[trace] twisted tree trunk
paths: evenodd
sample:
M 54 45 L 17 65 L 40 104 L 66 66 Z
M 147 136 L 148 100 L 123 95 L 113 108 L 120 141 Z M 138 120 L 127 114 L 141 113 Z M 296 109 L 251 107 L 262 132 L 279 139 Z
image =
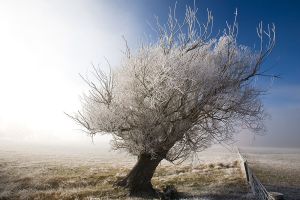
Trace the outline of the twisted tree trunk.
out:
M 164 157 L 153 158 L 152 159 L 150 154 L 141 154 L 138 158 L 137 162 L 133 168 L 126 177 L 117 183 L 117 185 L 123 187 L 128 188 L 131 196 L 157 196 L 156 192 L 153 188 L 151 181 L 151 179 L 154 173 L 156 168 L 161 161 Z

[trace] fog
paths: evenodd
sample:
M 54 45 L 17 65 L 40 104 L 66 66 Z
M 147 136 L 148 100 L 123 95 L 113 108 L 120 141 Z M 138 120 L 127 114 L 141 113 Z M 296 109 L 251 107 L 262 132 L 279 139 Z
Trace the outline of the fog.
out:
M 299 96 L 300 92 L 300 86 L 290 85 L 283 86 L 279 86 L 275 83 L 270 89 L 267 95 L 264 97 L 265 109 L 268 115 L 265 121 L 266 131 L 260 135 L 255 135 L 247 131 L 243 131 L 237 135 L 236 140 L 238 141 L 237 144 L 244 146 L 257 146 L 280 147 L 285 147 L 300 148 L 300 126 L 299 121 L 300 123 L 300 100 Z
M 104 57 L 108 59 L 113 66 L 118 63 L 122 55 L 121 51 L 124 47 L 122 36 L 126 37 L 129 42 L 137 39 L 132 33 L 139 33 L 138 26 L 134 17 L 125 8 L 119 8 L 118 4 L 104 3 L 93 1 L 38 1 L 1 1 L 0 12 L 0 89 L 1 93 L 0 104 L 0 139 L 1 143 L 56 144 L 62 145 L 67 144 L 91 144 L 91 139 L 78 130 L 76 126 L 63 112 L 74 112 L 80 107 L 79 96 L 86 88 L 78 74 L 80 73 L 84 75 L 91 69 L 91 63 L 99 64 L 106 68 Z
M 63 112 L 75 112 L 80 106 L 79 96 L 86 88 L 77 73 L 86 74 L 91 67 L 91 63 L 99 64 L 105 67 L 104 55 L 114 67 L 119 63 L 122 55 L 121 51 L 125 47 L 121 36 L 124 35 L 133 46 L 138 42 L 138 37 L 142 32 L 140 22 L 134 14 L 134 8 L 120 8 L 117 3 L 106 3 L 95 1 L 61 1 L 32 0 L 28 1 L 1 1 L 0 12 L 0 89 L 1 93 L 0 104 L 0 144 L 8 146 L 32 145 L 41 146 L 62 146 L 93 148 L 97 146 L 109 146 L 109 136 L 96 136 L 93 144 L 90 137 L 81 131 Z M 300 147 L 300 136 L 299 132 L 300 112 L 300 86 L 294 86 L 278 87 L 274 84 L 274 89 L 270 89 L 270 96 L 265 101 L 267 110 L 272 117 L 266 121 L 267 131 L 265 136 L 254 136 L 246 131 L 237 135 L 237 145 L 252 146 Z

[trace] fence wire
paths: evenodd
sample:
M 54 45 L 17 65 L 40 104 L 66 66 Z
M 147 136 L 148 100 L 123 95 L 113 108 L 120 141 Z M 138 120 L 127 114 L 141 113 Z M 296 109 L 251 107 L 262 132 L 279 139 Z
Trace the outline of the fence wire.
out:
M 260 181 L 255 175 L 249 166 L 247 161 L 241 154 L 239 150 L 240 149 L 237 149 L 238 155 L 240 159 L 241 165 L 241 169 L 247 181 L 250 186 L 253 193 L 258 200 L 275 200 L 266 189 Z

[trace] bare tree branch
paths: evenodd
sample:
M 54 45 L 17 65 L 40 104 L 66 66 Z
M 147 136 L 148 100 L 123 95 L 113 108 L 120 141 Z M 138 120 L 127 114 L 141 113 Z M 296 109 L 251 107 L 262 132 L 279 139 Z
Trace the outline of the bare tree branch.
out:
M 158 34 L 157 43 L 143 44 L 134 54 L 130 49 L 125 38 L 125 57 L 120 67 L 113 70 L 108 61 L 109 73 L 104 73 L 100 68 L 93 65 L 92 78 L 80 76 L 90 89 L 83 97 L 82 110 L 73 115 L 68 116 L 91 133 L 108 133 L 113 135 L 113 147 L 117 149 L 125 149 L 131 154 L 138 156 L 145 153 L 150 154 L 153 158 L 162 157 L 172 162 L 178 160 L 182 161 L 194 152 L 202 151 L 214 143 L 224 143 L 232 141 L 234 132 L 242 127 L 257 132 L 264 130 L 263 121 L 265 115 L 260 97 L 265 91 L 253 84 L 256 77 L 270 77 L 275 78 L 279 76 L 269 74 L 261 68 L 265 60 L 273 50 L 275 43 L 275 26 L 267 25 L 265 30 L 261 21 L 258 26 L 257 30 L 260 46 L 258 50 L 238 44 L 237 40 L 238 32 L 237 9 L 234 14 L 234 20 L 232 24 L 228 23 L 222 34 L 212 37 L 213 17 L 211 11 L 207 10 L 207 19 L 205 23 L 200 23 L 197 17 L 198 8 L 186 7 L 186 15 L 182 22 L 176 18 L 176 5 L 170 10 L 166 24 L 161 24 L 156 16 L 156 30 Z

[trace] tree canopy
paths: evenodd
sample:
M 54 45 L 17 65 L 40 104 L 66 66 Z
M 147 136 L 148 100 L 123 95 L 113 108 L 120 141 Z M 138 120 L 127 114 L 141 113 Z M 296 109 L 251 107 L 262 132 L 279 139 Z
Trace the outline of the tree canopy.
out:
M 132 51 L 126 43 L 126 49 L 124 57 L 119 67 L 111 69 L 109 73 L 104 73 L 101 69 L 94 67 L 92 73 L 92 78 L 82 77 L 91 89 L 83 97 L 82 109 L 71 117 L 92 134 L 111 134 L 113 138 L 113 148 L 118 149 L 123 149 L 135 156 L 148 155 L 153 159 L 174 161 L 187 158 L 191 152 L 198 152 L 208 147 L 213 143 L 231 140 L 235 131 L 242 127 L 257 132 L 263 129 L 263 121 L 265 114 L 260 97 L 264 91 L 255 84 L 255 78 L 259 76 L 270 76 L 262 70 L 263 61 L 271 52 L 275 44 L 275 26 L 268 26 L 265 31 L 261 22 L 257 28 L 257 32 L 260 43 L 259 49 L 254 49 L 237 43 L 238 25 L 236 20 L 237 12 L 233 24 L 228 24 L 224 31 L 212 37 L 213 17 L 209 10 L 206 23 L 202 24 L 197 20 L 197 8 L 187 7 L 185 18 L 181 23 L 176 17 L 175 11 L 171 10 L 166 25 L 161 25 L 158 20 L 154 29 L 158 34 L 156 42 L 142 44 L 138 49 Z

